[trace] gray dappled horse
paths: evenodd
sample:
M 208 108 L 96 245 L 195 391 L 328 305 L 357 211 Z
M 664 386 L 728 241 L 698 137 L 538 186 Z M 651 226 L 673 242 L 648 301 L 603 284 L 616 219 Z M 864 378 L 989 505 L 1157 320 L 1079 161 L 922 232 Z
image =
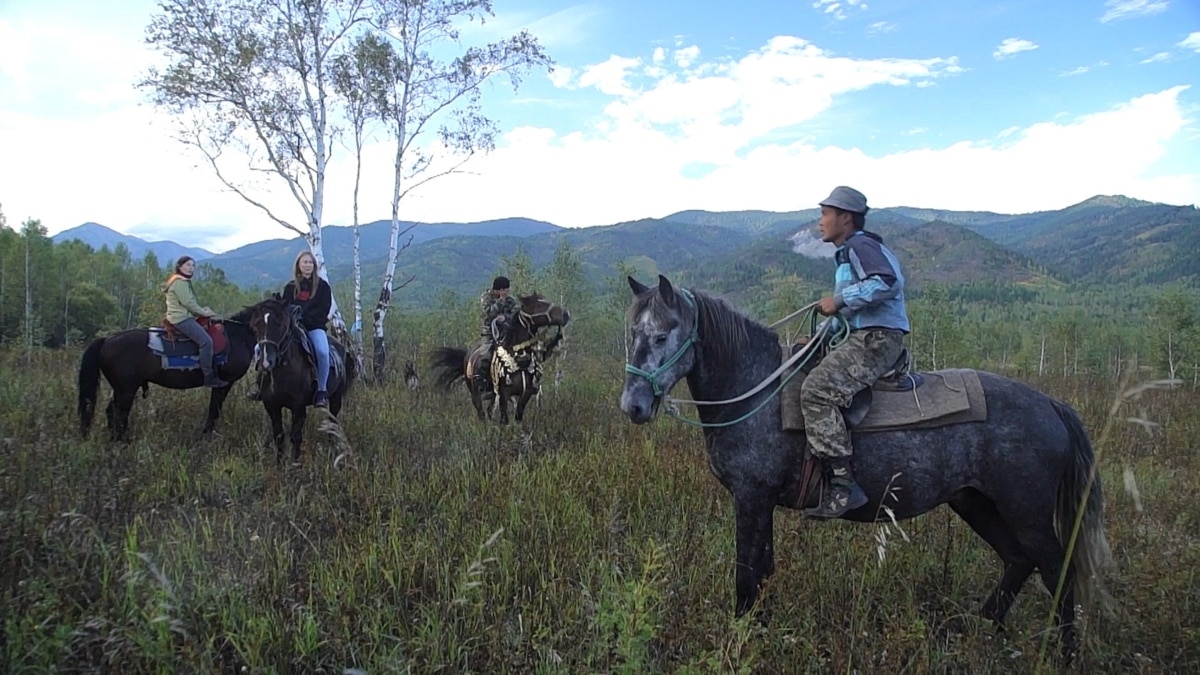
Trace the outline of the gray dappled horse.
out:
M 498 344 L 504 347 L 513 359 L 511 365 L 497 383 L 499 395 L 478 389 L 473 375 L 480 366 L 481 348 L 477 345 L 472 349 L 456 347 L 444 347 L 433 350 L 429 361 L 435 372 L 437 385 L 447 389 L 460 379 L 465 381 L 479 420 L 489 419 L 498 397 L 499 424 L 507 424 L 509 399 L 515 399 L 514 417 L 517 422 L 522 421 L 525 409 L 530 399 L 539 392 L 541 375 L 540 364 L 550 357 L 562 336 L 561 330 L 570 322 L 570 311 L 535 293 L 517 298 L 520 308 L 515 325 L 507 328 Z M 539 329 L 558 326 L 559 332 L 544 342 L 538 334 Z
M 855 475 L 870 499 L 868 504 L 843 516 L 850 521 L 871 522 L 890 518 L 883 513 L 884 498 L 897 520 L 919 515 L 946 503 L 997 552 L 1005 567 L 1002 579 L 983 605 L 982 614 L 999 627 L 1023 584 L 1036 568 L 1045 586 L 1054 594 L 1061 574 L 1066 574 L 1056 610 L 1066 660 L 1076 652 L 1075 602 L 1100 589 L 1097 574 L 1112 560 L 1103 528 L 1103 499 L 1098 478 L 1087 492 L 1094 468 L 1093 452 L 1077 414 L 1067 405 L 1018 382 L 992 373 L 978 372 L 988 408 L 988 421 L 938 427 L 853 434 Z M 633 423 L 642 424 L 653 418 L 666 394 L 685 377 L 694 400 L 727 401 L 748 391 L 771 376 L 783 361 L 778 334 L 741 314 L 724 301 L 701 292 L 677 289 L 662 275 L 655 289 L 628 278 L 635 297 L 628 311 L 628 365 L 620 407 Z M 774 572 L 773 521 L 774 507 L 802 508 L 816 504 L 817 490 L 798 505 L 807 450 L 803 432 L 783 432 L 778 395 L 743 421 L 719 427 L 754 411 L 776 388 L 770 387 L 736 404 L 697 406 L 711 470 L 733 496 L 736 519 L 736 613 L 741 616 L 754 606 L 762 582 Z M 1080 507 L 1082 520 L 1072 555 L 1067 560 L 1066 549 Z

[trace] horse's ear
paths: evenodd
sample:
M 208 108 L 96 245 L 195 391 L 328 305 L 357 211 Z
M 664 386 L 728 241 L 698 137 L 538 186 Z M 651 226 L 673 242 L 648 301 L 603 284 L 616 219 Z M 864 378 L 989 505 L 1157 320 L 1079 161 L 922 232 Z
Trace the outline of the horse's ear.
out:
M 272 294 L 272 299 L 273 299 L 277 301 L 282 301 L 283 298 L 281 294 L 277 291 Z
M 629 275 L 627 279 L 632 291 L 635 295 L 639 295 L 650 289 L 649 288 Z
M 675 300 L 675 292 L 669 280 L 664 276 L 660 274 L 658 288 L 661 298 L 670 306 L 674 306 Z

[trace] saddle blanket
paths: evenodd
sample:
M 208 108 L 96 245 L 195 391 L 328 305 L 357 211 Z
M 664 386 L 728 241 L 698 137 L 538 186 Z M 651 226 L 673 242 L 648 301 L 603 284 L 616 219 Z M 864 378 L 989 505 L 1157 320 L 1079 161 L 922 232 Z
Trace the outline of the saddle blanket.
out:
M 147 346 L 155 355 L 162 357 L 162 368 L 167 369 L 179 369 L 186 370 L 199 368 L 199 345 L 188 339 L 172 341 L 163 339 L 165 331 L 159 328 L 149 328 Z M 218 366 L 224 364 L 227 360 L 228 356 L 226 352 L 214 354 L 214 364 Z
M 877 388 L 873 389 L 871 406 L 864 419 L 853 427 L 854 431 L 879 431 L 903 428 L 928 428 L 966 422 L 987 420 L 986 401 L 978 373 L 969 369 L 951 369 L 924 373 L 924 381 L 914 389 L 907 391 L 893 391 Z

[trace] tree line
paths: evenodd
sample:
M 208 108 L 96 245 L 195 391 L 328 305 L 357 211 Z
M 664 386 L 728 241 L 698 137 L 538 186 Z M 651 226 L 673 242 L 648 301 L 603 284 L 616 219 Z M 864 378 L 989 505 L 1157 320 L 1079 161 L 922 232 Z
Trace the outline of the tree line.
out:
M 1177 379 L 1196 387 L 1200 370 L 1200 303 L 1191 288 L 1173 286 L 1106 287 L 1086 285 L 1032 288 L 982 282 L 957 285 L 926 284 L 908 292 L 912 328 L 908 344 L 919 368 L 975 367 L 1027 376 L 1104 374 L 1119 377 L 1134 359 L 1157 377 Z M 64 348 L 121 329 L 160 324 L 163 312 L 162 286 L 175 261 L 159 261 L 152 251 L 135 260 L 124 245 L 97 250 L 79 241 L 52 242 L 39 220 L 26 220 L 17 230 L 8 226 L 0 207 L 0 342 L 8 346 Z M 629 264 L 619 264 L 617 274 L 599 284 L 589 279 L 582 255 L 564 239 L 547 265 L 538 267 L 522 247 L 502 257 L 493 273 L 509 276 L 516 294 L 538 293 L 571 309 L 574 320 L 569 332 L 574 351 L 569 359 L 595 360 L 618 368 L 623 357 L 623 320 L 630 296 L 624 277 L 637 274 Z M 478 338 L 478 295 L 464 297 L 447 288 L 430 307 L 393 317 L 385 326 L 406 359 L 416 361 L 433 346 L 468 343 Z M 755 283 L 748 283 L 734 304 L 754 318 L 768 324 L 815 300 L 827 290 L 822 283 L 771 270 Z M 201 263 L 197 276 L 197 289 L 204 303 L 229 314 L 277 289 L 244 289 L 229 281 L 221 269 Z M 350 279 L 333 284 L 334 296 L 344 302 L 355 292 Z M 712 290 L 701 273 L 692 270 L 687 283 Z M 804 327 L 784 331 L 785 337 Z

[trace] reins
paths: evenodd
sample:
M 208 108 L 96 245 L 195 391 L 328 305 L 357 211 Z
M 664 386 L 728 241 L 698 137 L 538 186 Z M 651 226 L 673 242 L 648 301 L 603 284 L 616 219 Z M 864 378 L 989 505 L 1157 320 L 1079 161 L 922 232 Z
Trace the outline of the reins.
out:
M 742 422 L 758 412 L 779 393 L 804 365 L 808 363 L 829 332 L 829 322 L 822 323 L 802 349 L 783 362 L 781 366 L 750 390 L 734 398 L 722 400 L 706 400 L 676 399 L 663 392 L 657 378 L 677 362 L 688 350 L 699 344 L 698 333 L 699 316 L 698 311 L 693 318 L 693 325 L 689 337 L 672 356 L 651 373 L 628 363 L 624 366 L 626 372 L 646 378 L 650 382 L 654 395 L 663 398 L 667 414 L 685 423 L 701 427 L 726 427 Z M 677 404 L 706 405 L 713 406 L 737 403 L 754 396 L 769 386 L 775 379 L 780 379 L 779 385 L 762 401 L 747 413 L 729 421 L 708 423 L 683 417 L 678 411 Z M 812 319 L 818 303 L 814 302 L 794 312 L 767 326 L 772 329 L 785 324 L 803 315 Z M 839 322 L 839 332 L 828 340 L 831 347 L 844 340 L 848 331 L 843 322 Z M 696 304 L 692 293 L 684 288 L 679 288 L 691 309 L 696 310 Z M 779 377 L 794 365 L 795 369 L 784 378 Z

